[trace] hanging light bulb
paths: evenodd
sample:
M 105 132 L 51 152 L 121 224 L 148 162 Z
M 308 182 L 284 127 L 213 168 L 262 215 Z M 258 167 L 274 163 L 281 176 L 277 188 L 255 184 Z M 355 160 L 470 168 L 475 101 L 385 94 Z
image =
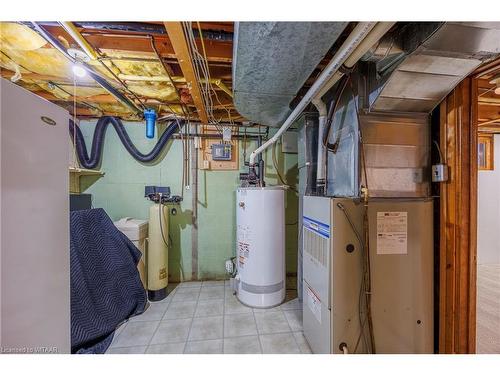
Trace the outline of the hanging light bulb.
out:
M 72 67 L 72 68 L 74 75 L 80 78 L 81 78 L 85 77 L 87 73 L 85 69 L 81 64 L 75 63 Z

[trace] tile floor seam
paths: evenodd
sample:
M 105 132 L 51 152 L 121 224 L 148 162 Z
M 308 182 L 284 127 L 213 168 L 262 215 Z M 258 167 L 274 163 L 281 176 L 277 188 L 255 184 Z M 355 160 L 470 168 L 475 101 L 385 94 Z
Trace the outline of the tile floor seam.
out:
M 174 295 L 172 295 L 172 299 L 169 300 L 165 311 L 155 330 L 149 340 L 147 346 L 146 344 L 146 348 L 145 352 L 146 352 L 148 347 L 150 346 L 152 341 L 158 330 L 161 324 L 163 317 L 166 313 L 171 302 L 172 302 L 173 296 Z M 170 292 L 170 294 L 175 294 L 176 287 Z M 167 297 L 165 298 L 168 298 L 168 294 Z M 151 305 L 150 306 L 151 308 Z
M 167 304 L 167 306 L 160 320 L 162 321 L 166 314 L 168 309 L 169 308 L 171 303 L 172 303 L 173 295 L 172 298 L 170 298 L 166 304 Z M 175 290 L 176 289 L 172 290 L 170 294 L 169 295 L 168 294 L 166 298 L 168 298 L 168 296 L 172 294 Z
M 186 348 L 187 350 L 190 335 L 194 320 L 194 315 L 198 307 L 199 299 L 201 291 L 201 286 L 203 285 L 203 281 L 200 287 L 200 291 L 196 300 L 195 307 L 193 314 L 193 316 L 191 319 L 191 321 L 187 336 L 185 342 L 184 351 L 183 349 L 183 354 L 189 354 L 187 353 L 186 352 Z
M 261 340 L 260 341 L 260 336 L 259 332 L 255 315 L 255 312 L 252 308 L 252 312 L 254 320 L 254 321 L 256 328 L 257 336 L 260 348 L 262 354 L 264 354 L 264 352 Z
M 294 334 L 292 333 L 294 332 L 288 319 L 288 318 L 284 311 L 283 314 L 288 325 L 290 329 L 291 333 L 291 334 L 296 345 L 300 353 L 303 354 L 300 346 L 297 341 L 297 340 Z M 299 310 L 298 308 L 297 310 Z

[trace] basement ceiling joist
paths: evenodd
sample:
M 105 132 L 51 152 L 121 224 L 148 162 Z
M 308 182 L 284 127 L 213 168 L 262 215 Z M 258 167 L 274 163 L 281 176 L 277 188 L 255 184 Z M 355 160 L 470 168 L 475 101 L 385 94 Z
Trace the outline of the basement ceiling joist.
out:
M 490 83 L 494 77 L 500 74 L 500 58 L 478 69 L 477 81 L 478 89 L 478 129 L 480 132 L 491 133 L 500 133 L 500 95 L 495 93 L 496 85 Z
M 196 106 L 191 95 L 189 82 L 185 79 L 175 50 L 162 23 L 156 22 L 130 23 L 122 30 L 116 30 L 118 22 L 88 24 L 79 25 L 76 21 L 75 26 L 85 39 L 99 55 L 99 61 L 88 61 L 93 69 L 108 80 L 110 84 L 138 106 L 142 104 L 156 109 L 159 116 L 171 114 L 184 115 L 186 110 L 191 119 L 198 119 Z M 66 108 L 72 113 L 74 97 L 72 64 L 58 51 L 24 23 L 0 23 L 0 62 L 1 76 L 10 79 L 21 74 L 16 83 L 37 94 Z M 199 27 L 202 33 L 211 78 L 217 83 L 212 86 L 219 99 L 212 108 L 215 117 L 221 121 L 227 121 L 229 115 L 234 122 L 244 120 L 234 108 L 231 95 L 232 43 L 233 24 L 229 22 L 202 22 L 191 24 L 197 36 L 196 43 L 201 45 Z M 118 116 L 125 119 L 139 119 L 133 113 L 90 78 L 77 79 L 76 95 L 77 105 L 76 115 L 94 117 L 104 115 Z M 56 22 L 44 22 L 42 27 L 66 48 L 80 49 L 78 43 Z M 152 47 L 153 37 L 161 62 Z M 150 30 L 159 30 L 160 26 L 165 32 L 146 32 Z M 121 80 L 127 88 L 122 85 Z

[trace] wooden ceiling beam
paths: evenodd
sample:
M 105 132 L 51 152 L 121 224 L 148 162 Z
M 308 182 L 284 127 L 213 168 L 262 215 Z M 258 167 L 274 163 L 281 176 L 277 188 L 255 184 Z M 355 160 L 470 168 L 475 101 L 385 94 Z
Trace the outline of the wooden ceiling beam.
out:
M 135 52 L 144 52 L 153 53 L 149 36 L 140 34 L 110 31 L 104 31 L 91 30 L 87 31 L 81 31 L 87 41 L 93 48 L 101 50 L 111 50 Z M 232 62 L 232 41 L 207 41 L 205 43 L 208 62 Z M 155 35 L 155 40 L 157 48 L 161 57 L 166 58 L 175 58 L 175 52 L 172 44 L 167 35 Z M 62 37 L 71 43 L 72 39 L 61 26 L 45 26 L 46 30 L 56 37 Z
M 208 118 L 205 106 L 203 100 L 199 83 L 196 78 L 194 65 L 189 52 L 189 48 L 186 40 L 181 22 L 165 22 L 165 27 L 180 66 L 186 81 L 198 113 L 199 120 L 206 125 L 208 122 Z

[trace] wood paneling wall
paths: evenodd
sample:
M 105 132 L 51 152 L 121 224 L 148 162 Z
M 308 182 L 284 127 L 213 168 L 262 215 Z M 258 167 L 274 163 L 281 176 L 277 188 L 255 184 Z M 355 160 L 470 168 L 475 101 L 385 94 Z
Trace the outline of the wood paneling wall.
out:
M 446 162 L 450 168 L 450 178 L 448 182 L 441 184 L 440 235 L 440 264 L 439 353 L 475 353 L 476 303 L 476 248 L 477 226 L 477 98 L 477 82 L 471 78 L 467 78 L 440 104 L 440 146 Z

